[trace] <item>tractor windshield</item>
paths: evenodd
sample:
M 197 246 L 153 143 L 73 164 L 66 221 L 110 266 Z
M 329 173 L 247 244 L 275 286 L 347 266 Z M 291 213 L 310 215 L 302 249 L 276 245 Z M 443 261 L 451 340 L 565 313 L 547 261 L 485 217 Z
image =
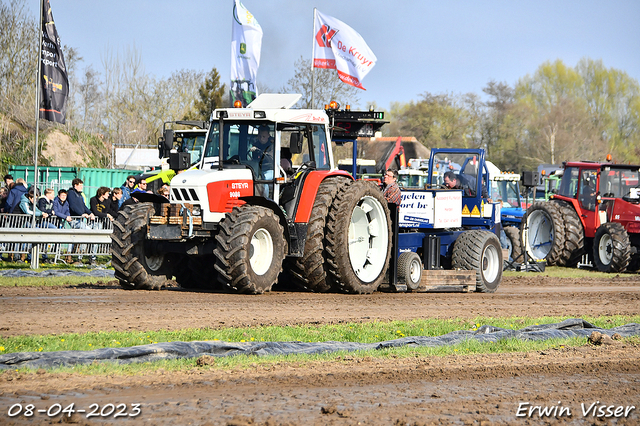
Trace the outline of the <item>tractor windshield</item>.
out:
M 243 164 L 249 166 L 253 171 L 257 179 L 273 179 L 275 142 L 274 135 L 274 123 L 262 122 L 231 122 L 225 121 L 223 131 L 223 153 L 222 158 L 223 164 Z M 219 159 L 219 123 L 214 121 L 211 125 L 206 144 L 204 160 L 204 168 L 208 164 L 217 164 Z
M 433 162 L 435 171 L 438 172 L 438 176 L 442 175 L 442 179 L 448 176 L 453 176 L 448 178 L 450 182 L 455 179 L 458 187 L 464 189 L 463 196 L 467 196 L 476 197 L 477 183 L 479 171 L 479 160 L 476 155 L 471 155 L 463 153 L 440 152 L 434 155 Z M 432 187 L 435 182 L 432 178 Z
M 520 207 L 521 205 L 519 190 L 519 186 L 517 181 L 501 180 L 503 181 L 492 181 L 492 189 L 491 193 L 493 198 L 497 200 L 501 200 L 503 204 L 503 207 Z
M 191 166 L 197 163 L 201 160 L 204 149 L 205 141 L 205 134 L 198 135 L 194 134 L 190 134 L 185 132 L 182 136 L 180 143 L 180 148 L 181 152 L 188 152 L 190 155 L 190 166 Z
M 637 194 L 639 186 L 639 171 L 637 168 L 631 169 L 607 168 L 609 167 L 603 169 L 601 173 L 599 190 L 602 197 L 605 198 L 620 198 L 627 197 L 633 194 Z

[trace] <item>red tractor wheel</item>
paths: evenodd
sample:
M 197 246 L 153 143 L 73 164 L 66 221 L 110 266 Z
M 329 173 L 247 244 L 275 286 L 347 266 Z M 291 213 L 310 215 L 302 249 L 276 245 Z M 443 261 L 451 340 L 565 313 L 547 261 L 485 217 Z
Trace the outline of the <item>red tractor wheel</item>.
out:
M 629 236 L 621 224 L 613 222 L 609 222 L 601 225 L 596 232 L 593 245 L 593 250 L 594 262 L 598 270 L 604 272 L 622 272 L 627 269 L 631 257 Z
M 564 251 L 565 243 L 565 225 L 559 208 L 556 203 L 548 202 L 537 202 L 528 209 L 526 214 L 523 218 L 522 233 L 523 246 L 526 251 L 529 258 L 535 261 L 540 261 L 545 260 L 549 266 L 557 265 L 562 265 L 561 259 Z

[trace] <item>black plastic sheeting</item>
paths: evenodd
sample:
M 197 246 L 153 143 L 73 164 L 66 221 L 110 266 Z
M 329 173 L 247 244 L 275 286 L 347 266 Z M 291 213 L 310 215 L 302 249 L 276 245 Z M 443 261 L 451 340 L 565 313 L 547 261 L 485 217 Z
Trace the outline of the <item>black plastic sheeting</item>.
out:
M 501 339 L 542 340 L 557 338 L 588 337 L 594 330 L 610 336 L 617 333 L 624 337 L 640 335 L 640 324 L 633 323 L 609 329 L 598 328 L 581 319 L 568 319 L 560 323 L 531 326 L 518 330 L 506 329 L 485 325 L 474 331 L 461 330 L 435 337 L 414 336 L 376 343 L 326 342 L 248 342 L 234 343 L 217 341 L 169 342 L 122 348 L 106 348 L 89 351 L 23 352 L 0 355 L 0 369 L 27 368 L 47 368 L 85 364 L 96 362 L 113 362 L 123 364 L 183 358 L 192 358 L 207 355 L 218 357 L 242 355 L 253 355 L 257 356 L 297 354 L 317 354 L 341 351 L 379 350 L 387 348 L 454 345 L 471 338 L 480 342 L 495 342 Z
M 73 276 L 84 276 L 112 278 L 115 271 L 111 269 L 104 269 L 96 268 L 98 269 L 93 269 L 88 272 L 66 269 L 53 269 L 42 271 L 38 271 L 23 269 L 14 269 L 0 270 L 0 277 L 11 277 L 15 278 L 20 277 L 50 277 Z

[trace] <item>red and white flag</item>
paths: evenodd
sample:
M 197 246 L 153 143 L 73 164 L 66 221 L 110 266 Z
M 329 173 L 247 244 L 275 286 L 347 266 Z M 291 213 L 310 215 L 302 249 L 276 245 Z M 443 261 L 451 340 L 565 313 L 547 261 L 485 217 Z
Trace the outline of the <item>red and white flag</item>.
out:
M 339 20 L 316 11 L 314 20 L 313 61 L 313 66 L 319 68 L 336 69 L 339 77 L 344 83 L 366 90 L 362 85 L 361 81 L 375 65 L 377 58 L 360 35 L 346 24 Z

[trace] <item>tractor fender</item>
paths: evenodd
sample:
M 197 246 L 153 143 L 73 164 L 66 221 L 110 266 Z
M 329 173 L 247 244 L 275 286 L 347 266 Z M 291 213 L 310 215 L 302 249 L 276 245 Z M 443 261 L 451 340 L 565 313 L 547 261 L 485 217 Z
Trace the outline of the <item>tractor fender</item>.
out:
M 338 176 L 354 180 L 351 174 L 345 171 L 337 170 L 331 171 L 313 171 L 308 174 L 304 182 L 304 186 L 298 202 L 297 208 L 294 221 L 297 223 L 308 223 L 310 219 L 311 213 L 316 197 L 320 185 L 323 180 L 330 177 Z

